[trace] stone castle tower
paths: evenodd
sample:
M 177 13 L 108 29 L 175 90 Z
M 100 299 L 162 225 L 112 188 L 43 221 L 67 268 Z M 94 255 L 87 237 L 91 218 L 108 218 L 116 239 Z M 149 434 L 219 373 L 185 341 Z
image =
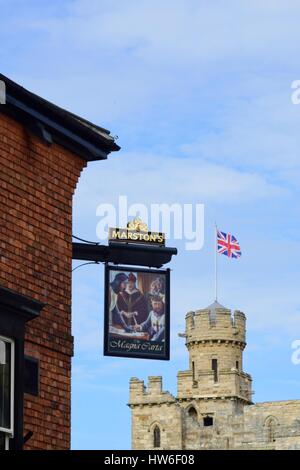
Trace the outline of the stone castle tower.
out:
M 132 449 L 139 449 L 295 449 L 300 449 L 300 400 L 261 403 L 254 405 L 252 401 L 252 377 L 243 371 L 243 352 L 246 345 L 246 316 L 238 310 L 233 313 L 229 310 L 216 302 L 207 308 L 186 314 L 186 330 L 184 335 L 189 355 L 189 369 L 178 373 L 177 397 L 162 391 L 162 377 L 149 377 L 147 390 L 143 381 L 133 377 L 130 382 L 130 400 L 129 405 L 132 411 Z

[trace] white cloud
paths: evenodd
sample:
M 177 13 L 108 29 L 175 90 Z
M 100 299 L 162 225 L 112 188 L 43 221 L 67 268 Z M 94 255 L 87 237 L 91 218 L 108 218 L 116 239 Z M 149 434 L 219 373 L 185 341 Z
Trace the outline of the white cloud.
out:
M 296 179 L 300 170 L 300 161 L 298 156 L 300 143 L 300 136 L 298 130 L 300 119 L 300 108 L 292 105 L 289 100 L 289 83 L 285 82 L 285 87 L 278 94 L 274 94 L 266 89 L 266 84 L 262 87 L 265 93 L 262 97 L 262 90 L 255 90 L 255 96 L 246 101 L 240 97 L 233 100 L 230 107 L 224 111 L 223 116 L 218 116 L 214 123 L 216 130 L 203 133 L 200 137 L 198 142 L 182 145 L 182 150 L 190 155 L 200 155 L 206 160 L 212 162 L 225 162 L 229 165 L 255 171 L 264 172 L 269 171 L 270 178 L 275 177 L 283 180 Z
M 7 29 L 28 38 L 26 49 L 22 50 L 22 60 L 19 73 L 14 67 L 14 75 L 19 81 L 68 108 L 105 123 L 120 119 L 136 123 L 136 115 L 144 123 L 151 112 L 161 124 L 160 109 L 170 110 L 167 119 L 173 121 L 182 114 L 188 118 L 208 111 L 202 107 L 204 99 L 210 97 L 212 103 L 219 97 L 221 107 L 223 98 L 238 87 L 238 81 L 254 81 L 265 75 L 267 69 L 272 75 L 266 74 L 270 89 L 284 70 L 297 69 L 299 27 L 297 19 L 300 12 L 300 5 L 293 1 L 288 2 L 251 0 L 240 2 L 234 0 L 212 1 L 204 0 L 151 0 L 79 0 L 64 3 L 63 14 L 60 1 L 56 9 L 30 8 L 30 2 L 19 17 L 8 17 L 5 23 Z M 9 53 L 14 44 L 10 41 L 7 45 Z M 299 77 L 291 76 L 291 81 Z
M 61 19 L 57 14 L 47 18 L 40 17 L 24 26 L 45 31 L 55 40 L 67 39 L 67 45 L 73 45 L 80 49 L 89 48 L 99 49 L 103 53 L 128 51 L 144 60 L 164 61 L 165 66 L 180 62 L 182 68 L 188 61 L 194 63 L 202 59 L 211 60 L 221 59 L 222 61 L 233 56 L 264 56 L 268 51 L 267 60 L 272 53 L 273 58 L 278 58 L 278 49 L 270 49 L 270 44 L 275 43 L 281 50 L 287 46 L 296 52 L 297 45 L 291 41 L 292 33 L 298 33 L 297 13 L 299 15 L 300 5 L 291 1 L 284 3 L 278 0 L 271 0 L 263 2 L 250 0 L 241 3 L 235 0 L 225 0 L 213 2 L 206 0 L 189 0 L 184 2 L 180 0 L 151 1 L 139 0 L 93 0 L 78 0 L 71 3 L 66 15 Z M 18 25 L 23 25 L 20 19 Z
M 181 203 L 196 202 L 215 202 L 240 203 L 281 196 L 287 194 L 281 188 L 268 182 L 265 177 L 257 173 L 239 170 L 220 164 L 212 164 L 202 161 L 201 156 L 189 158 L 141 152 L 139 153 L 122 152 L 117 155 L 111 155 L 108 161 L 93 165 L 84 172 L 78 185 L 75 198 L 77 211 L 83 213 L 84 206 L 87 204 L 95 210 L 98 204 L 102 202 L 117 202 L 119 195 L 127 195 L 130 202 L 152 203 L 175 202 Z

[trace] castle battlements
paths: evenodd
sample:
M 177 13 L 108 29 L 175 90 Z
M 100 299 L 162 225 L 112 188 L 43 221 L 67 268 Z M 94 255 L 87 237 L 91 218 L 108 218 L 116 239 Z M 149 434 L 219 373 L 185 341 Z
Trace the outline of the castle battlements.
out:
M 186 345 L 189 355 L 189 365 L 188 370 L 177 372 L 177 393 L 176 397 L 162 390 L 162 376 L 149 377 L 148 386 L 143 381 L 133 377 L 130 382 L 130 405 L 132 412 L 132 445 L 134 449 L 195 449 L 300 449 L 300 400 L 252 404 L 252 377 L 243 370 L 243 352 L 246 345 L 246 316 L 239 310 L 232 311 L 215 302 L 207 308 L 189 312 L 186 316 Z
M 148 404 L 154 403 L 156 404 L 169 403 L 173 403 L 176 401 L 173 395 L 172 395 L 167 391 L 163 391 L 162 386 L 162 376 L 148 376 L 148 386 L 146 387 L 143 380 L 139 380 L 138 378 L 131 378 L 130 383 L 130 397 L 129 406 Z
M 238 310 L 232 311 L 215 302 L 214 304 L 204 309 L 188 312 L 186 316 L 186 342 L 188 347 L 190 343 L 212 341 L 241 343 L 242 346 L 245 347 L 246 324 L 246 317 L 244 313 Z

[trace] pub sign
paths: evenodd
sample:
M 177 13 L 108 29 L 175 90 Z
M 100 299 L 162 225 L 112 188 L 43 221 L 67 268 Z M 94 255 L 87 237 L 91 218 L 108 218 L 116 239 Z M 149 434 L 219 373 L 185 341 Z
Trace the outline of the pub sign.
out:
M 104 355 L 111 356 L 169 360 L 170 338 L 170 269 L 164 270 L 124 267 L 120 267 L 107 264 L 105 268 L 105 294 Z

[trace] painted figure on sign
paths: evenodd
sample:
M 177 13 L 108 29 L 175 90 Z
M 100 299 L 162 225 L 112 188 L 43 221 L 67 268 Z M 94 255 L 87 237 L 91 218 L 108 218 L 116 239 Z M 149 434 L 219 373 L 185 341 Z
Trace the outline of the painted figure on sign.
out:
M 151 302 L 153 297 L 160 297 L 165 304 L 164 280 L 159 276 L 152 281 L 150 285 L 150 289 L 147 295 L 148 311 L 150 311 L 152 307 Z
M 118 296 L 121 292 L 125 291 L 127 285 L 128 277 L 125 273 L 119 273 L 115 275 L 113 280 L 110 284 L 110 292 L 109 323 L 111 325 L 122 327 L 126 332 L 132 331 L 132 328 L 129 328 L 126 323 L 118 308 L 117 302 L 118 300 Z
M 152 308 L 149 314 L 147 319 L 142 323 L 134 327 L 135 331 L 143 331 L 149 333 L 149 339 L 152 341 L 164 342 L 165 338 L 165 307 L 163 302 L 160 296 L 153 296 L 151 302 Z
M 117 299 L 117 306 L 119 311 L 125 322 L 128 327 L 132 327 L 145 321 L 148 315 L 147 304 L 145 297 L 139 289 L 137 289 L 136 284 L 137 279 L 135 275 L 131 272 L 128 276 L 128 281 L 125 290 L 120 292 Z

